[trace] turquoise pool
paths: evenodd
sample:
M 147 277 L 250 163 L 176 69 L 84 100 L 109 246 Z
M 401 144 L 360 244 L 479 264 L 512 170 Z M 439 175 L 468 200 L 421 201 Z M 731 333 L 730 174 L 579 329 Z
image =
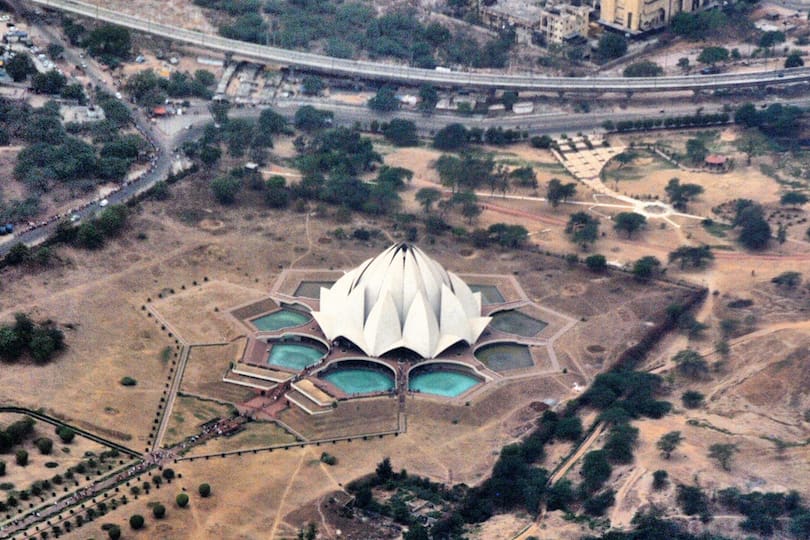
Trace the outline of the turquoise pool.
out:
M 475 353 L 475 357 L 489 368 L 497 372 L 507 371 L 513 369 L 526 368 L 534 365 L 531 353 L 528 346 L 515 343 L 494 343 L 496 344 L 486 345 L 478 349 Z
M 454 397 L 462 394 L 479 383 L 481 381 L 474 376 L 456 370 L 438 369 L 435 368 L 430 371 L 424 371 L 414 374 L 412 373 L 409 379 L 409 390 L 414 391 L 447 397 Z
M 366 368 L 360 367 L 337 367 L 321 377 L 334 385 L 347 394 L 360 394 L 391 391 L 394 387 L 394 380 L 391 375 L 379 369 Z
M 307 344 L 277 342 L 279 343 L 272 343 L 268 359 L 268 363 L 274 365 L 296 370 L 302 370 L 320 361 L 327 352 L 323 349 Z
M 291 309 L 284 308 L 257 318 L 250 321 L 259 331 L 273 331 L 281 329 L 299 326 L 310 321 L 311 317 L 304 312 Z

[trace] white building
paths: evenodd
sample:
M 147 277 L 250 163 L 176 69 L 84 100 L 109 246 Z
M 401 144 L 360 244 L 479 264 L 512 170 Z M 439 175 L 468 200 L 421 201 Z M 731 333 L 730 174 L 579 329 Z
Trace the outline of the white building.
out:
M 369 356 L 379 356 L 398 348 L 408 349 L 426 358 L 434 358 L 453 345 L 462 342 L 470 345 L 476 342 L 492 318 L 481 316 L 482 299 L 479 292 L 474 293 L 457 275 L 448 271 L 417 248 L 405 243 L 398 243 L 344 275 L 330 288 L 320 288 L 320 308 L 313 316 L 328 339 L 344 338 L 350 341 Z

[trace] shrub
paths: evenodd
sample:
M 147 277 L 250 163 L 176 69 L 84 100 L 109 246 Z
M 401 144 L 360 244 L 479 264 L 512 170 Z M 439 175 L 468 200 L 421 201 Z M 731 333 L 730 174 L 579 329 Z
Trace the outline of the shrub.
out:
M 167 480 L 171 480 L 175 477 L 175 473 L 173 469 L 169 468 L 167 468 L 163 470 L 162 474 L 163 478 Z
M 663 470 L 656 470 L 653 474 L 653 490 L 662 490 L 667 485 L 668 479 L 668 475 L 667 471 Z
M 162 519 L 165 517 L 166 513 L 166 508 L 162 504 L 158 503 L 153 506 L 152 510 L 153 516 L 157 519 Z
M 128 376 L 124 376 L 120 381 L 120 384 L 124 386 L 134 386 L 138 383 L 137 382 L 134 378 Z
M 6 473 L 6 464 L 4 461 L 0 461 L 0 476 L 4 476 Z
M 210 496 L 211 494 L 211 488 L 209 484 L 208 483 L 204 483 L 199 485 L 198 491 L 201 497 L 206 498 Z
M 595 272 L 604 272 L 607 268 L 607 261 L 604 255 L 598 254 L 587 256 L 585 262 L 588 269 Z
M 75 432 L 70 428 L 66 426 L 58 426 L 56 429 L 56 433 L 60 438 L 63 443 L 68 444 L 73 440 L 75 436 Z
M 594 496 L 586 500 L 585 501 L 583 507 L 587 513 L 595 516 L 599 516 L 603 515 L 606 509 L 614 504 L 615 500 L 615 495 L 614 491 L 609 489 L 603 493 Z
M 27 451 L 21 449 L 16 452 L 15 457 L 16 464 L 20 466 L 26 466 L 29 461 L 29 456 Z
M 176 503 L 179 507 L 183 508 L 187 506 L 189 501 L 189 496 L 185 493 L 181 493 L 176 496 Z
M 141 529 L 144 525 L 145 521 L 144 516 L 137 514 L 130 516 L 129 523 L 132 529 L 137 530 Z
M 683 393 L 681 397 L 683 405 L 687 408 L 691 409 L 700 407 L 703 404 L 704 396 L 702 393 L 695 391 L 690 390 Z
M 46 455 L 50 454 L 53 448 L 53 441 L 49 438 L 43 437 L 36 440 L 35 443 L 37 447 L 41 454 Z
M 121 536 L 121 531 L 120 527 L 116 525 L 112 525 L 112 527 L 111 525 L 107 531 L 108 535 L 108 537 L 112 540 L 116 540 L 120 538 Z

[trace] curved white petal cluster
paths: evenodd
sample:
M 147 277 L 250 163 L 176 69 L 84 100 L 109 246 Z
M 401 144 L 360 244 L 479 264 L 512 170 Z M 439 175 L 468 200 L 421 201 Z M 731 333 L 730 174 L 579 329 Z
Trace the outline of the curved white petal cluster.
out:
M 329 341 L 342 337 L 350 341 L 370 356 L 379 356 L 400 347 L 416 352 L 424 358 L 432 358 L 458 342 L 474 344 L 492 318 L 481 316 L 481 293 L 475 293 L 456 275 L 448 271 L 417 248 L 405 243 L 399 243 L 347 273 L 329 289 L 320 288 L 320 311 L 314 312 L 313 316 Z

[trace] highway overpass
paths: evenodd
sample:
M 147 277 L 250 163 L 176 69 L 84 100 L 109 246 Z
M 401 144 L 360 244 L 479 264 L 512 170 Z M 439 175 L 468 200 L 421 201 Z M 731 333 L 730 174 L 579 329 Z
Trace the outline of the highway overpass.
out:
M 688 91 L 705 91 L 810 82 L 810 67 L 761 72 L 643 78 L 597 77 L 570 78 L 525 74 L 488 73 L 481 71 L 438 71 L 393 64 L 348 60 L 244 42 L 158 23 L 150 19 L 141 18 L 107 9 L 98 5 L 72 0 L 27 0 L 34 4 L 116 24 L 176 41 L 236 55 L 260 62 L 293 66 L 330 75 L 413 84 L 430 83 L 438 86 L 489 89 L 506 89 L 564 93 L 592 93 L 615 92 L 622 93 Z

